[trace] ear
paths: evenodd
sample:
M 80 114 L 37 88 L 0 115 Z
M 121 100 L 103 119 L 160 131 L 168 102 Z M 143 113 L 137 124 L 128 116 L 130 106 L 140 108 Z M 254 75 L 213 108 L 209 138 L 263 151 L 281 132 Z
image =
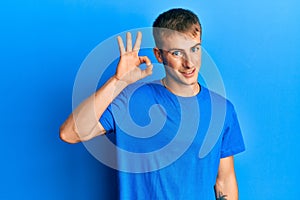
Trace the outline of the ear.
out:
M 153 47 L 153 51 L 156 58 L 159 63 L 163 63 L 163 60 L 161 52 L 156 46 L 154 49 Z

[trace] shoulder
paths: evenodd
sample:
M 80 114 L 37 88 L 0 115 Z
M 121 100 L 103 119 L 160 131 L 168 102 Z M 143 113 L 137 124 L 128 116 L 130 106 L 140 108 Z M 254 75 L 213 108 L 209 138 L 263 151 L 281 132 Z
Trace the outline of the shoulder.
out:
M 210 99 L 208 100 L 213 101 L 220 103 L 224 103 L 223 102 L 227 105 L 231 107 L 233 106 L 232 102 L 226 97 L 226 94 L 221 94 L 214 91 L 205 87 L 206 86 L 201 86 L 201 90 L 200 97 L 202 97 L 206 99 Z
M 129 85 L 116 97 L 112 103 L 117 105 L 124 104 L 124 105 L 129 103 L 132 104 L 130 105 L 135 104 L 135 106 L 140 103 L 143 103 L 152 102 L 160 96 L 159 93 L 161 93 L 162 88 L 163 88 L 159 81 L 147 82 L 142 82 L 138 81 L 140 82 L 133 83 Z
M 148 95 L 152 95 L 162 89 L 162 86 L 159 80 L 155 81 L 147 82 L 136 82 L 127 86 L 122 92 L 122 93 L 126 94 L 126 96 L 139 95 L 144 95 L 142 96 Z
M 212 109 L 215 108 L 220 111 L 226 111 L 227 114 L 234 112 L 235 112 L 234 106 L 232 102 L 226 97 L 226 94 L 220 94 L 209 89 L 203 86 L 201 86 L 201 95 L 199 95 L 200 97 L 201 98 L 209 102 L 211 106 Z

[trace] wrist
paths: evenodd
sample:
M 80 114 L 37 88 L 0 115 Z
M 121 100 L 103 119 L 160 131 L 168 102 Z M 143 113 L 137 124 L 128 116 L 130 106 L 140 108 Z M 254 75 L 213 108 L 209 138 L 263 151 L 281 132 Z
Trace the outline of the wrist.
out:
M 119 78 L 117 74 L 114 74 L 113 77 L 115 79 L 118 81 L 122 80 L 120 79 L 122 78 Z
M 126 81 L 122 79 L 116 74 L 115 73 L 112 77 L 113 81 L 114 81 L 115 85 L 117 88 L 121 88 L 123 89 L 129 85 L 130 84 Z

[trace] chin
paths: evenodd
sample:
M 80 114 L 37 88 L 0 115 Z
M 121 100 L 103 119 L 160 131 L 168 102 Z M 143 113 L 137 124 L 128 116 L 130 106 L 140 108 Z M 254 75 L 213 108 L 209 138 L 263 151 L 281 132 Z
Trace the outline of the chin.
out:
M 191 81 L 186 81 L 185 80 L 184 85 L 190 86 L 192 86 L 199 83 L 195 80 Z
M 197 78 L 193 78 L 193 79 L 186 81 L 190 84 L 188 85 L 193 85 L 198 83 L 198 79 Z

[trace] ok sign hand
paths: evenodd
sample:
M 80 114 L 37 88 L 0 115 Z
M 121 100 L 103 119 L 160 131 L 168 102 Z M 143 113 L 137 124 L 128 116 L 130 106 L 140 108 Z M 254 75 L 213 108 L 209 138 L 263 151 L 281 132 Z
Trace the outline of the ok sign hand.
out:
M 115 76 L 118 79 L 124 81 L 128 84 L 131 84 L 152 74 L 152 70 L 153 66 L 150 60 L 147 56 L 138 56 L 138 53 L 140 49 L 141 41 L 142 37 L 142 33 L 140 32 L 137 33 L 136 41 L 133 48 L 132 47 L 132 40 L 131 33 L 127 31 L 126 38 L 126 49 L 125 49 L 123 41 L 121 37 L 119 36 L 117 37 L 120 53 L 120 60 L 118 64 Z M 147 69 L 142 70 L 139 66 L 144 63 L 147 65 Z

